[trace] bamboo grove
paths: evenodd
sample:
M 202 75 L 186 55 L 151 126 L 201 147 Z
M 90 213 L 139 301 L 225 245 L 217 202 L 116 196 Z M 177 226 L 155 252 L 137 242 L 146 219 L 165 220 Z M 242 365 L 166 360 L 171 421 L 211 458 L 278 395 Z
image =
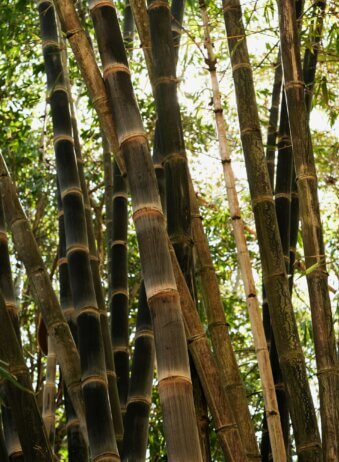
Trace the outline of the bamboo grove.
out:
M 0 433 L 0 461 L 138 462 L 168 460 L 174 462 L 265 461 L 335 462 L 339 460 L 339 378 L 332 280 L 335 269 L 332 259 L 337 238 L 324 242 L 332 229 L 323 217 L 324 177 L 335 190 L 335 168 L 320 156 L 312 122 L 312 110 L 331 113 L 334 90 L 327 87 L 329 76 L 320 75 L 335 29 L 333 2 L 294 0 L 243 2 L 236 0 L 128 0 L 115 3 L 111 0 L 37 0 L 30 2 L 8 0 L 3 18 L 18 25 L 18 32 L 1 27 L 0 34 L 18 41 L 18 50 L 26 48 L 19 27 L 31 31 L 35 44 L 31 88 L 45 88 L 45 96 L 33 97 L 34 117 L 44 103 L 43 130 L 38 148 L 29 138 L 12 147 L 13 137 L 3 135 L 0 154 Z M 13 96 L 7 108 L 0 102 L 0 135 L 9 131 L 4 121 L 15 105 L 15 94 L 2 83 L 12 79 L 11 54 L 0 44 L 0 94 Z M 277 40 L 254 68 L 251 25 L 255 20 Z M 221 190 L 222 200 L 212 207 L 200 185 L 194 168 L 199 163 L 207 190 Z M 216 158 L 222 185 L 213 180 L 203 156 Z M 48 174 L 48 184 L 36 185 L 24 172 L 36 168 L 38 177 Z M 268 60 L 271 64 L 264 87 L 255 75 Z M 196 63 L 200 63 L 197 97 L 188 102 L 189 87 L 196 84 Z M 233 264 L 223 278 L 226 252 Z M 25 92 L 29 86 L 21 76 L 15 84 Z M 237 180 L 239 161 L 243 166 L 242 190 Z M 200 115 L 204 103 L 209 116 L 202 122 Z M 18 121 L 31 117 L 25 108 Z M 329 64 L 338 59 L 329 50 Z M 309 319 L 308 339 L 304 320 Z

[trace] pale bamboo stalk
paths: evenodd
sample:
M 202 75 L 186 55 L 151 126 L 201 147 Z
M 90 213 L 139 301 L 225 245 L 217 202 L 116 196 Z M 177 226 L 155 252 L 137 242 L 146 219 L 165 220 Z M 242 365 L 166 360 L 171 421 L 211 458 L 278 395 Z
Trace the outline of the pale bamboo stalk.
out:
M 338 360 L 332 312 L 328 286 L 328 275 L 326 267 L 326 259 L 317 188 L 317 176 L 311 137 L 308 122 L 308 112 L 305 104 L 303 74 L 301 64 L 297 25 L 294 0 L 278 1 L 280 36 L 285 84 L 285 91 L 289 117 L 289 121 L 295 164 L 297 185 L 299 193 L 300 212 L 306 268 L 306 273 L 312 318 L 312 324 L 318 375 L 324 459 L 328 462 L 339 460 L 339 398 L 338 389 L 339 385 Z
M 41 311 L 46 328 L 54 343 L 56 353 L 70 397 L 79 420 L 85 440 L 88 441 L 81 383 L 80 361 L 77 349 L 75 345 L 68 325 L 65 320 L 51 283 L 49 275 L 46 270 L 29 223 L 19 201 L 15 187 L 11 179 L 2 155 L 0 155 L 0 183 L 4 209 L 7 223 L 13 235 L 14 244 L 19 258 L 23 263 L 26 269 L 34 298 Z
M 44 385 L 43 394 L 43 402 L 42 417 L 45 425 L 47 436 L 49 440 L 52 450 L 53 450 L 54 446 L 55 436 L 55 425 L 56 395 L 56 387 L 55 383 L 56 377 L 56 356 L 54 346 L 52 341 L 48 335 L 48 349 L 46 371 L 46 380 Z
M 248 311 L 250 319 L 262 386 L 267 421 L 274 461 L 286 462 L 286 455 L 274 383 L 265 334 L 261 317 L 259 301 L 257 297 L 251 262 L 246 240 L 236 187 L 233 169 L 231 163 L 231 154 L 226 133 L 227 129 L 224 117 L 216 68 L 216 58 L 210 32 L 209 19 L 204 0 L 199 1 L 203 21 L 205 44 L 207 55 L 206 61 L 208 65 L 211 79 L 213 98 L 213 102 L 219 146 L 219 152 L 222 165 L 232 224 L 233 233 L 236 245 L 239 264 L 244 286 Z

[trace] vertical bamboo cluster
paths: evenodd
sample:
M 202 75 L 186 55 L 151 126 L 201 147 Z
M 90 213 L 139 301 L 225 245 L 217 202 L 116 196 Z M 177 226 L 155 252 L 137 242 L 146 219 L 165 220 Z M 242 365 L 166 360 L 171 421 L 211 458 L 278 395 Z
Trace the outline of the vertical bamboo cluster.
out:
M 300 460 L 315 461 L 322 461 L 321 446 L 314 408 L 307 378 L 304 357 L 302 352 L 289 292 L 288 282 L 286 277 L 283 253 L 281 244 L 269 177 L 266 165 L 262 141 L 251 67 L 248 54 L 240 4 L 239 0 L 223 0 L 223 7 L 235 88 L 241 136 L 251 196 L 262 263 L 264 281 L 275 339 L 289 399 L 291 416 L 295 434 L 297 450 Z
M 323 442 L 324 448 L 324 458 L 329 461 L 337 460 L 339 452 L 339 441 L 338 420 L 339 416 L 338 373 L 338 361 L 335 343 L 332 314 L 328 288 L 325 251 L 317 191 L 317 178 L 304 94 L 304 85 L 301 65 L 296 16 L 293 2 L 288 0 L 284 2 L 278 1 L 279 15 L 280 36 L 285 84 L 285 90 L 296 171 L 296 178 L 299 192 L 300 212 L 306 268 L 311 270 L 307 272 L 307 280 L 310 300 L 319 385 Z
M 113 97 L 112 113 L 121 149 L 126 163 L 131 191 L 137 234 L 139 243 L 148 302 L 152 313 L 158 362 L 160 395 L 164 413 L 166 439 L 170 458 L 177 460 L 201 460 L 195 425 L 184 332 L 180 315 L 180 305 L 171 267 L 168 250 L 165 244 L 165 229 L 146 137 L 135 101 L 129 75 L 126 58 L 113 4 L 105 3 L 105 7 L 99 3 L 92 5 L 92 14 L 98 34 L 100 51 L 103 59 L 104 75 L 109 89 Z M 84 62 L 84 50 L 91 49 L 88 43 L 79 50 L 79 40 L 85 40 L 84 32 L 72 35 L 72 30 L 81 28 L 72 3 L 64 0 L 57 0 L 58 9 L 64 30 L 70 41 L 91 92 L 102 89 L 92 51 L 87 54 Z M 189 447 L 188 443 L 187 432 L 190 432 Z
M 103 340 L 101 332 L 100 317 L 97 300 L 98 292 L 95 288 L 92 276 L 93 264 L 91 268 L 89 245 L 87 236 L 86 221 L 83 196 L 79 179 L 73 140 L 68 95 L 62 63 L 53 4 L 49 1 L 41 1 L 38 5 L 43 49 L 54 132 L 54 142 L 58 179 L 63 210 L 66 240 L 66 250 L 70 282 L 74 306 L 77 314 L 77 325 L 82 374 L 82 383 L 86 412 L 86 417 L 91 453 L 94 461 L 104 458 L 108 461 L 119 460 L 107 390 L 107 382 Z
M 233 232 L 236 244 L 238 259 L 245 290 L 247 303 L 258 362 L 260 375 L 263 386 L 263 392 L 265 407 L 265 411 L 274 461 L 286 461 L 286 455 L 274 383 L 266 341 L 256 291 L 249 253 L 247 246 L 235 184 L 235 180 L 231 162 L 231 156 L 226 135 L 226 126 L 221 103 L 221 97 L 216 70 L 216 58 L 211 40 L 208 14 L 204 0 L 200 0 L 199 2 L 204 29 L 205 45 L 207 52 L 207 57 L 206 61 L 209 67 L 212 86 L 213 100 L 213 107 L 215 115 L 220 156 L 222 162 L 227 194 L 232 221 Z M 273 98 L 274 106 L 278 104 L 281 82 L 281 75 L 277 72 L 275 87 L 279 87 L 278 97 Z M 276 134 L 276 127 L 278 111 L 271 111 L 275 114 L 270 117 L 271 126 Z M 276 143 L 271 136 L 270 142 Z

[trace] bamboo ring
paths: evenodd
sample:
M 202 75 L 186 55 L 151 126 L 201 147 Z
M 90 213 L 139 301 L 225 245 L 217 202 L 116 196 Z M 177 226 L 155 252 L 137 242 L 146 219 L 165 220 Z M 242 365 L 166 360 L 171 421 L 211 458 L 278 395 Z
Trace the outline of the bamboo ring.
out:
M 130 75 L 130 70 L 126 64 L 122 63 L 113 63 L 105 66 L 103 73 L 103 77 L 105 80 L 108 76 L 109 75 L 118 72 L 123 72 L 129 75 Z
M 115 7 L 112 1 L 110 0 L 90 0 L 89 3 L 89 9 L 92 13 L 96 8 L 107 6 L 112 8 L 115 9 Z
M 250 69 L 248 70 L 252 71 L 252 67 L 250 63 L 239 63 L 232 66 L 232 72 L 234 73 L 236 70 L 244 68 L 245 69 Z
M 148 11 L 152 11 L 150 10 L 158 8 L 163 7 L 169 9 L 169 5 L 168 2 L 161 0 L 156 0 L 152 2 L 151 5 L 148 6 Z
M 292 80 L 284 84 L 285 90 L 287 90 L 291 88 L 298 87 L 302 87 L 302 89 L 305 85 L 303 81 L 299 80 Z

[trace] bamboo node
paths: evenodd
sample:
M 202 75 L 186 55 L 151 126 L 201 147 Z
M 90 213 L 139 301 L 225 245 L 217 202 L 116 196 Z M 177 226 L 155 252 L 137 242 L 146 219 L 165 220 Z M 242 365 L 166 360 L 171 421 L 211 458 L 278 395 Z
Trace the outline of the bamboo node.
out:
M 63 134 L 59 135 L 53 137 L 54 148 L 56 144 L 61 141 L 67 141 L 73 144 L 74 144 L 74 141 L 72 136 L 66 134 Z
M 245 128 L 242 130 L 241 131 L 241 136 L 257 132 L 260 133 L 260 127 L 258 126 L 254 126 L 256 127 L 249 127 Z
M 111 297 L 114 297 L 116 295 L 125 295 L 128 299 L 128 290 L 124 288 L 118 288 L 111 291 Z
M 286 277 L 286 272 L 284 271 L 280 271 L 282 272 L 279 272 L 268 274 L 264 276 L 263 275 L 263 280 L 266 281 L 272 279 L 276 277 L 280 277 L 282 276 Z
M 123 198 L 127 200 L 128 200 L 128 194 L 125 192 L 117 192 L 112 195 L 112 200 L 114 200 L 118 198 Z
M 255 198 L 253 198 L 251 202 L 252 202 L 252 206 L 253 208 L 257 205 L 264 202 L 269 202 L 273 204 L 274 204 L 273 197 L 272 195 L 260 195 Z
M 62 312 L 65 318 L 67 319 L 67 318 L 71 319 L 75 314 L 75 310 L 73 306 L 71 307 L 62 308 Z
M 137 403 L 141 402 L 149 406 L 151 405 L 151 400 L 148 398 L 143 396 L 135 395 L 128 399 L 127 405 L 134 403 Z
M 173 160 L 182 160 L 187 161 L 187 159 L 186 155 L 184 151 L 180 152 L 177 152 L 171 153 L 167 155 L 166 156 L 162 162 L 163 167 L 164 166 L 168 163 Z
M 296 179 L 297 182 L 307 180 L 312 180 L 317 181 L 317 179 L 316 175 L 305 174 L 301 174 L 297 176 Z
M 66 424 L 66 428 L 67 430 L 72 427 L 78 427 L 80 424 L 79 420 L 76 418 L 69 420 Z
M 82 191 L 80 187 L 75 186 L 64 189 L 61 193 L 61 197 L 62 201 L 68 194 L 79 194 L 82 198 Z
M 292 80 L 286 83 L 285 82 L 284 88 L 285 86 L 285 91 L 291 88 L 298 87 L 302 87 L 302 89 L 305 85 L 303 81 L 299 80 Z
M 111 248 L 117 245 L 120 245 L 127 246 L 127 241 L 125 240 L 114 240 L 113 242 L 112 240 L 111 247 Z
M 130 75 L 130 71 L 127 65 L 126 65 L 122 63 L 113 63 L 105 66 L 103 73 L 103 78 L 105 79 L 111 74 L 118 72 L 123 72 L 129 75 Z
M 106 377 L 100 376 L 102 375 L 91 375 L 89 376 L 88 376 L 83 379 L 82 380 L 82 387 L 84 387 L 92 383 L 100 383 L 107 387 L 107 382 Z
M 318 442 L 313 442 L 309 443 L 306 443 L 298 445 L 296 445 L 296 451 L 298 455 L 302 452 L 308 451 L 312 449 L 321 449 L 321 444 Z
M 8 241 L 8 240 L 6 232 L 2 231 L 0 231 L 0 241 L 5 242 L 3 243 L 7 243 Z
M 239 5 L 235 5 L 229 2 L 229 4 L 225 5 L 222 10 L 224 14 L 228 13 L 229 11 L 236 10 L 240 9 L 240 3 Z
M 228 327 L 228 325 L 226 321 L 214 321 L 208 324 L 208 329 L 210 330 L 217 327 Z
M 201 332 L 201 333 L 194 335 L 188 338 L 187 337 L 188 344 L 192 344 L 192 343 L 206 338 L 206 336 L 205 332 Z
M 150 11 L 157 8 L 163 7 L 167 9 L 169 9 L 169 5 L 167 1 L 161 0 L 154 0 L 148 7 L 148 11 Z
M 59 50 L 61 49 L 59 42 L 56 40 L 42 40 L 42 46 L 43 50 L 44 48 L 49 46 L 53 46 Z
M 123 136 L 119 139 L 120 144 L 120 148 L 125 142 L 128 142 L 140 137 L 143 138 L 148 144 L 148 139 L 146 133 L 143 131 L 138 131 L 134 132 L 128 132 Z
M 250 63 L 249 63 L 243 62 L 245 63 L 239 63 L 232 66 L 232 72 L 234 73 L 236 70 L 244 68 L 244 69 L 248 69 L 248 70 L 252 71 L 252 67 Z
M 221 160 L 221 164 L 223 165 L 227 164 L 231 164 L 232 161 L 231 158 L 224 158 Z
M 58 259 L 57 262 L 57 266 L 59 267 L 64 264 L 67 264 L 67 259 L 66 257 L 62 257 Z
M 176 77 L 172 76 L 165 76 L 155 79 L 153 84 L 154 88 L 156 88 L 161 84 L 168 84 L 173 83 L 177 84 L 179 81 Z
M 80 27 L 75 28 L 71 29 L 66 32 L 66 37 L 67 39 L 71 39 L 73 36 L 78 34 L 79 33 L 83 32 L 82 28 Z
M 97 319 L 100 316 L 98 307 L 89 305 L 91 306 L 87 306 L 77 309 L 76 308 L 74 313 L 76 318 L 77 318 L 84 314 L 94 315 Z
M 158 288 L 157 287 L 150 289 L 148 292 L 147 300 L 149 305 L 157 298 L 165 297 L 166 298 L 168 297 L 179 298 L 179 296 L 178 291 L 176 287 L 170 287 L 164 288 L 162 287 Z
M 97 255 L 90 254 L 89 257 L 90 261 L 94 261 L 99 263 L 100 261 L 99 257 L 95 256 Z
M 111 378 L 116 379 L 117 377 L 116 373 L 114 372 L 116 371 L 106 369 L 106 373 L 107 377 L 113 377 Z
M 141 337 L 151 337 L 153 339 L 154 337 L 153 330 L 149 329 L 143 329 L 136 331 L 135 338 L 135 340 L 136 340 Z
M 111 0 L 90 0 L 89 3 L 89 9 L 92 13 L 96 8 L 106 6 L 111 7 L 114 9 L 116 8 Z
M 282 136 L 278 136 L 278 144 L 284 142 L 289 144 L 290 146 L 291 144 L 291 139 L 289 135 L 280 135 Z
M 58 218 L 59 218 L 63 216 L 64 216 L 64 210 L 62 209 L 58 211 L 58 216 L 57 214 Z
M 77 251 L 84 252 L 88 254 L 89 254 L 89 250 L 87 245 L 81 244 L 72 244 L 67 247 L 67 258 L 68 258 L 70 254 Z
M 338 374 L 338 372 L 337 368 L 333 367 L 326 367 L 318 370 L 316 374 L 318 376 L 325 374 L 330 374 L 335 373 L 333 374 Z
M 93 462 L 105 462 L 108 460 L 118 461 L 120 462 L 120 458 L 117 453 L 111 452 L 105 452 L 93 458 Z
M 133 220 L 136 221 L 140 218 L 151 215 L 157 215 L 163 218 L 163 214 L 162 210 L 156 205 L 150 204 L 148 205 L 144 205 L 134 211 L 133 215 Z
M 172 376 L 165 377 L 158 381 L 159 392 L 162 387 L 167 387 L 167 385 L 172 384 L 174 384 L 178 382 L 182 382 L 187 384 L 192 385 L 192 383 L 190 377 L 188 377 L 181 375 L 170 375 Z
M 5 303 L 5 306 L 8 311 L 12 311 L 16 316 L 19 312 L 19 309 L 15 303 L 11 302 L 7 303 Z
M 226 431 L 226 432 L 235 429 L 239 428 L 238 427 L 236 423 L 229 423 L 231 424 L 226 424 L 221 426 L 218 428 L 216 428 L 216 433 L 218 433 Z
M 276 193 L 274 197 L 276 198 L 274 199 L 284 198 L 288 200 L 289 201 L 291 201 L 291 195 L 290 193 L 280 192 L 281 193 Z

